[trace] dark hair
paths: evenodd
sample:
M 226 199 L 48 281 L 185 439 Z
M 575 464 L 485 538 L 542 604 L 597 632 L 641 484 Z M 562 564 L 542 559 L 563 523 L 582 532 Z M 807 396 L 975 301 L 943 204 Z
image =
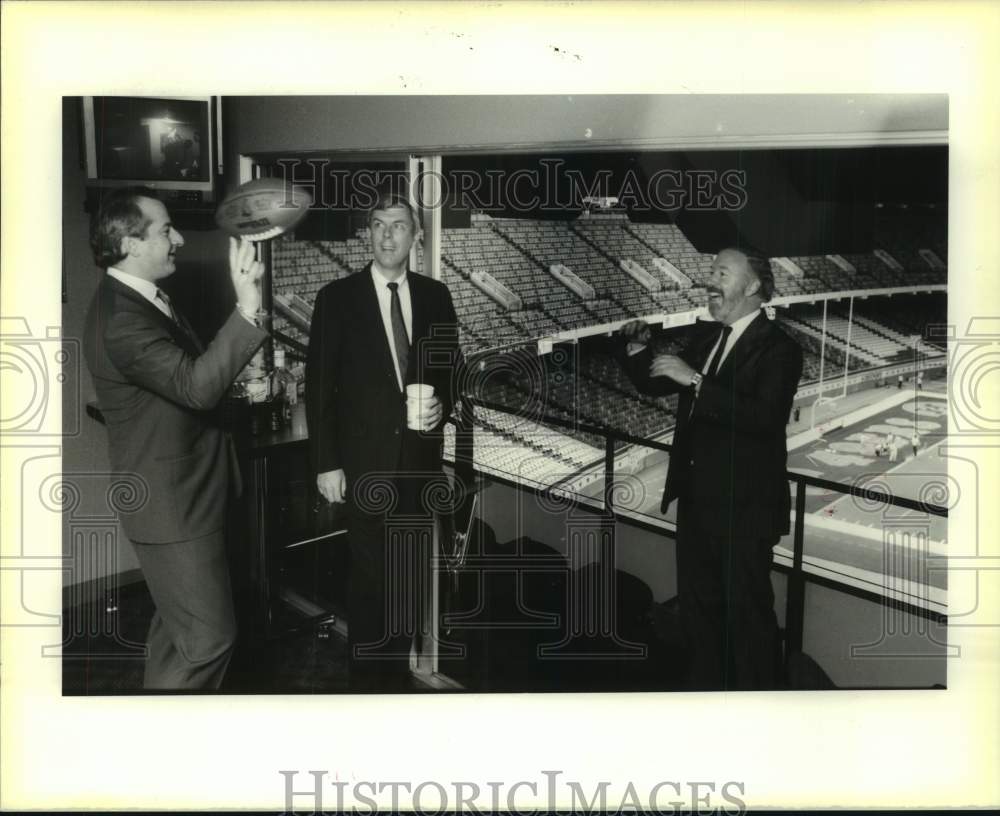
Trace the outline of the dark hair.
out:
M 380 210 L 386 210 L 397 207 L 405 208 L 409 212 L 411 220 L 415 233 L 419 231 L 421 227 L 419 216 L 415 208 L 406 196 L 391 189 L 380 191 L 374 206 L 369 209 L 367 217 L 367 223 L 370 227 L 375 211 Z
M 102 199 L 99 207 L 92 217 L 90 227 L 90 243 L 94 259 L 98 267 L 105 269 L 116 264 L 125 258 L 126 254 L 122 252 L 122 243 L 125 237 L 144 238 L 151 220 L 143 214 L 138 202 L 139 198 L 157 199 L 156 193 L 148 188 L 142 187 L 127 187 L 114 190 Z
M 760 283 L 760 288 L 758 293 L 763 301 L 767 302 L 771 300 L 774 293 L 775 285 L 773 272 L 768 258 L 757 255 L 746 255 L 748 266 L 755 275 Z

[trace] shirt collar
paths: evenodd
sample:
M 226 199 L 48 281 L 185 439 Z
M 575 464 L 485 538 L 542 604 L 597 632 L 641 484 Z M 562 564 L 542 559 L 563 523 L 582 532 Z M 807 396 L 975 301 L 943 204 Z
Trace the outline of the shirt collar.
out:
M 371 267 L 371 271 L 372 279 L 376 287 L 380 289 L 387 289 L 387 284 L 391 282 L 388 277 L 382 271 L 373 259 Z M 407 288 L 408 284 L 408 275 L 405 271 L 395 282 L 399 284 L 397 292 Z
M 141 294 L 144 298 L 152 302 L 156 300 L 158 290 L 158 286 L 153 282 L 123 271 L 114 267 L 107 268 L 107 274 L 112 277 Z
M 740 318 L 731 325 L 732 331 L 728 343 L 730 347 L 735 344 L 753 321 L 760 313 L 760 309 L 753 311 L 746 315 Z

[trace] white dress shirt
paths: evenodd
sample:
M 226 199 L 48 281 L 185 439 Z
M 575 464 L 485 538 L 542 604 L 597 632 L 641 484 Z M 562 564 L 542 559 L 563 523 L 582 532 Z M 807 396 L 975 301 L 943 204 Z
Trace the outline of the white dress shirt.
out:
M 186 325 L 179 316 L 174 314 L 165 299 L 156 296 L 161 291 L 155 283 L 123 271 L 114 267 L 110 267 L 106 270 L 109 275 L 140 294 L 173 322 L 182 327 Z M 256 327 L 262 327 L 257 317 L 248 313 L 237 303 L 237 311 L 247 322 Z
M 727 339 L 726 345 L 719 360 L 717 371 L 721 367 L 724 361 L 738 340 L 746 330 L 750 324 L 759 314 L 761 310 L 756 310 L 740 318 L 731 325 L 732 330 Z M 715 354 L 721 339 L 721 332 L 720 335 L 706 359 L 701 372 L 703 374 L 707 373 L 710 364 Z
M 113 267 L 107 268 L 107 274 L 135 291 L 173 321 L 174 319 L 169 307 L 164 300 L 157 297 L 159 289 L 155 283 L 136 276 Z
M 372 279 L 379 305 L 384 330 L 392 358 L 400 390 L 403 391 L 403 378 L 405 372 L 401 373 L 397 357 L 392 327 L 391 306 L 392 294 L 387 284 L 392 282 L 377 266 L 373 260 L 371 270 Z M 396 282 L 399 284 L 397 290 L 408 338 L 412 344 L 412 307 L 407 275 L 403 274 Z

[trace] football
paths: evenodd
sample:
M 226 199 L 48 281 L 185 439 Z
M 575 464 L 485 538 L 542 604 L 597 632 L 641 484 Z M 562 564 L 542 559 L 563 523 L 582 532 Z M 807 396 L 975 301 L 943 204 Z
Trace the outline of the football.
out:
M 306 216 L 313 201 L 309 193 L 300 187 L 295 187 L 279 178 L 261 178 L 244 183 L 224 199 L 216 211 L 215 220 L 219 227 L 231 236 L 254 241 L 268 240 L 294 228 Z

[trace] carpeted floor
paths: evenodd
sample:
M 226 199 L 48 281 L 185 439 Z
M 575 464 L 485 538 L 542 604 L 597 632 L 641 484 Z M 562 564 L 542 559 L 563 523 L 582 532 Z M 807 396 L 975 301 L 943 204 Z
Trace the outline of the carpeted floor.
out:
M 463 648 L 463 656 L 441 661 L 442 672 L 462 685 L 466 691 L 501 692 L 615 691 L 668 690 L 680 687 L 676 661 L 668 659 L 668 637 L 658 636 L 671 612 L 658 607 L 643 639 L 631 633 L 632 642 L 645 646 L 645 657 L 609 656 L 608 649 L 621 649 L 620 645 L 583 638 L 570 639 L 550 658 L 538 659 L 538 647 L 559 642 L 562 635 L 551 629 L 512 628 L 453 634 L 448 639 Z M 277 610 L 274 628 L 281 633 L 267 639 L 242 637 L 219 694 L 348 694 L 346 644 L 327 622 L 309 622 L 290 610 Z M 142 645 L 154 609 L 144 582 L 120 588 L 115 612 L 91 611 L 106 617 L 102 630 L 119 634 L 67 638 L 63 660 L 63 694 L 68 695 L 113 695 L 142 694 Z M 427 690 L 416 680 L 404 693 Z
M 482 574 L 467 572 L 448 611 L 466 620 L 444 632 L 440 672 L 469 692 L 662 691 L 680 688 L 681 652 L 675 636 L 676 625 L 671 606 L 655 604 L 646 585 L 624 572 L 616 573 L 617 616 L 614 637 L 597 638 L 572 632 L 566 613 L 570 580 L 594 585 L 598 575 L 526 571 L 517 575 L 508 569 Z M 220 694 L 345 694 L 348 690 L 346 643 L 324 616 L 309 617 L 276 600 L 268 633 L 250 623 L 253 606 L 235 586 L 241 637 Z M 110 610 L 105 603 L 67 610 L 64 616 L 63 689 L 64 695 L 114 695 L 142 693 L 143 645 L 154 608 L 144 582 L 119 587 Z M 277 580 L 316 610 L 338 610 L 349 571 L 336 547 L 310 553 L 304 548 L 290 552 L 276 567 Z M 557 553 L 539 542 L 523 539 L 505 544 L 489 543 L 491 555 L 553 558 Z M 415 679 L 400 692 L 426 691 L 427 687 Z

